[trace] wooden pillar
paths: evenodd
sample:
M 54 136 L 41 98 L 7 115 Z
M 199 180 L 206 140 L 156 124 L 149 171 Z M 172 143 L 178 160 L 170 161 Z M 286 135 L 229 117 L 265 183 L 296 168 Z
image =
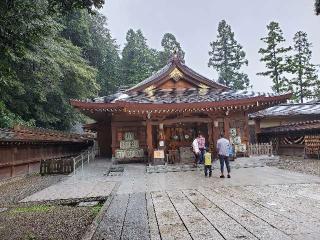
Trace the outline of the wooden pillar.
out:
M 213 146 L 211 145 L 214 145 L 213 136 L 213 131 L 212 127 L 213 128 L 212 124 L 214 123 L 210 122 L 208 124 L 207 122 L 208 137 L 209 148 Z M 211 148 L 210 150 L 212 150 Z
M 256 143 L 260 142 L 259 141 L 258 134 L 261 133 L 261 124 L 260 126 L 261 121 L 260 119 L 256 119 L 254 120 L 255 124 L 255 133 Z
M 150 120 L 148 120 L 146 121 L 147 135 L 147 145 L 148 155 L 149 159 L 152 158 L 153 151 L 152 134 L 152 125 Z
M 116 146 L 117 135 L 116 137 L 117 132 L 116 125 L 115 127 L 112 123 L 111 125 L 111 129 L 112 139 L 111 149 L 112 147 L 112 156 L 115 156 L 115 152 L 117 145 Z
M 249 142 L 249 125 L 248 114 L 246 111 L 244 114 L 244 137 L 243 141 L 247 146 Z
M 225 138 L 229 139 L 230 135 L 229 137 L 230 131 L 230 116 L 225 116 L 224 119 L 224 132 Z

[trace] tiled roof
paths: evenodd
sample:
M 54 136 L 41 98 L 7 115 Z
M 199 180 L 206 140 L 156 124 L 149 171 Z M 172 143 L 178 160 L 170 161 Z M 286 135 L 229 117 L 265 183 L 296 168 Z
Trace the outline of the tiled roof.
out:
M 129 90 L 139 87 L 152 81 L 156 79 L 167 71 L 168 71 L 172 64 L 170 63 L 172 62 L 169 63 L 159 70 L 151 75 L 151 76 L 140 82 L 131 88 L 127 90 Z
M 316 101 L 314 102 L 305 103 L 299 104 L 283 104 L 271 107 L 267 109 L 254 113 L 249 116 L 252 118 L 275 117 L 282 116 L 303 115 L 320 115 L 320 103 Z
M 169 60 L 168 64 L 156 72 L 151 75 L 151 76 L 144 80 L 127 90 L 125 92 L 138 91 L 142 89 L 140 88 L 144 88 L 158 81 L 167 77 L 173 69 L 177 68 L 187 75 L 197 79 L 196 83 L 203 83 L 209 86 L 209 87 L 225 89 L 229 89 L 228 87 L 213 80 L 207 78 L 196 72 L 190 68 L 186 65 L 185 64 L 183 60 L 176 56 L 174 56 Z
M 261 133 L 266 134 L 273 134 L 286 133 L 291 132 L 289 133 L 297 132 L 316 131 L 314 130 L 320 131 L 320 120 L 312 120 L 314 121 L 309 121 L 293 123 L 279 126 L 274 127 L 264 128 L 261 129 Z
M 193 89 L 180 90 L 175 89 L 167 90 L 159 90 L 147 92 L 135 92 L 123 97 L 122 99 L 114 100 L 115 101 L 120 101 L 134 103 L 152 103 L 159 104 L 182 103 L 189 103 L 210 102 L 214 102 L 230 100 L 248 99 L 254 97 L 260 97 L 258 96 L 268 97 L 279 96 L 276 94 L 263 93 L 259 92 L 245 91 L 223 90 L 209 89 L 191 88 Z
M 93 136 L 86 134 L 77 134 L 58 131 L 44 129 L 38 128 L 28 128 L 20 127 L 13 129 L 0 129 L 0 142 L 34 142 L 42 143 L 55 142 L 82 142 L 93 141 Z

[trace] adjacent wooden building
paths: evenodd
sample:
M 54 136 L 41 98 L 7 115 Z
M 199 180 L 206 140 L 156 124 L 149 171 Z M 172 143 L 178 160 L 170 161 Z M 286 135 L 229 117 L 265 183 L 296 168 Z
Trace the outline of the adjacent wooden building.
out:
M 251 114 L 250 117 L 255 122 L 255 126 L 258 142 L 273 142 L 274 149 L 277 154 L 282 155 L 307 156 L 319 157 L 320 153 L 320 101 L 312 101 L 306 103 L 286 104 L 282 104 Z
M 171 163 L 190 161 L 193 156 L 190 148 L 192 141 L 200 131 L 205 137 L 208 145 L 214 153 L 216 141 L 221 132 L 232 140 L 238 152 L 244 151 L 249 141 L 248 124 L 248 114 L 275 105 L 286 102 L 290 94 L 279 95 L 275 94 L 256 93 L 251 91 L 235 91 L 197 73 L 186 65 L 179 57 L 174 56 L 165 67 L 126 91 L 109 96 L 96 98 L 92 100 L 71 100 L 71 104 L 85 114 L 97 122 L 86 126 L 86 128 L 96 131 L 101 155 L 126 160 L 146 159 L 148 161 L 166 156 Z

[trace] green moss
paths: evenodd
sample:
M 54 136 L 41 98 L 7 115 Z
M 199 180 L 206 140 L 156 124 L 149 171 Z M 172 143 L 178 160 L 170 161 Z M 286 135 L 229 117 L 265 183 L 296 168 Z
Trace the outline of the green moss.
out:
M 100 203 L 95 206 L 91 207 L 91 211 L 94 216 L 97 216 L 101 209 L 103 205 L 103 204 Z
M 9 212 L 14 214 L 21 213 L 25 213 L 42 212 L 48 212 L 52 207 L 53 206 L 45 205 L 35 205 L 31 206 L 25 207 L 20 207 L 12 209 L 12 210 Z

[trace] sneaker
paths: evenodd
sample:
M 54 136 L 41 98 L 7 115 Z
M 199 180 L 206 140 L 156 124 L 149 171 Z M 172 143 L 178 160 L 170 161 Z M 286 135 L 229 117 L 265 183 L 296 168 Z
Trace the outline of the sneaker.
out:
M 227 177 L 230 178 L 232 177 L 228 174 Z
M 221 175 L 220 178 L 225 178 L 225 176 L 223 175 Z

